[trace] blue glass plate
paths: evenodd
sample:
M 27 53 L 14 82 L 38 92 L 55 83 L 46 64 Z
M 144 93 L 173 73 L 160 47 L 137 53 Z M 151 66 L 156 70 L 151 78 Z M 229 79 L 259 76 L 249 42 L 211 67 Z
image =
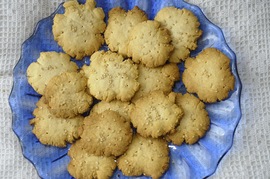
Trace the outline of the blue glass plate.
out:
M 230 58 L 231 62 L 231 68 L 236 80 L 235 87 L 226 100 L 213 104 L 206 104 L 211 121 L 210 129 L 207 133 L 206 136 L 193 145 L 182 145 L 180 146 L 170 145 L 170 166 L 168 170 L 162 178 L 204 178 L 214 173 L 219 162 L 229 149 L 231 148 L 235 129 L 241 117 L 240 101 L 241 83 L 237 71 L 235 54 L 227 45 L 221 29 L 210 22 L 201 11 L 199 7 L 189 4 L 181 0 L 154 0 L 150 1 L 142 0 L 111 0 L 105 1 L 101 0 L 97 0 L 97 7 L 102 7 L 107 15 L 109 10 L 114 7 L 120 6 L 126 9 L 131 9 L 135 6 L 138 6 L 145 11 L 150 19 L 153 19 L 158 11 L 162 8 L 168 6 L 174 6 L 178 8 L 185 8 L 192 11 L 199 19 L 203 33 L 202 37 L 198 40 L 198 48 L 190 54 L 194 56 L 207 47 L 214 47 L 220 50 Z M 53 18 L 55 14 L 65 12 L 62 3 L 57 10 L 50 16 L 42 20 L 38 23 L 32 36 L 23 43 L 21 57 L 14 70 L 14 82 L 12 91 L 9 100 L 13 115 L 13 122 L 12 127 L 15 133 L 18 137 L 21 143 L 23 155 L 35 166 L 38 173 L 41 178 L 65 179 L 72 178 L 67 171 L 66 167 L 70 160 L 67 154 L 69 146 L 65 148 L 59 148 L 42 145 L 32 132 L 32 127 L 28 121 L 33 118 L 32 112 L 35 108 L 35 104 L 40 97 L 27 82 L 26 73 L 27 67 L 39 57 L 40 52 L 45 51 L 53 51 L 62 52 L 62 48 L 53 40 L 52 30 Z M 183 83 L 179 82 L 174 86 L 174 91 L 179 92 L 186 92 Z M 112 178 L 127 178 L 117 169 Z M 82 61 L 76 63 L 80 66 L 85 63 L 89 63 L 89 58 L 85 57 Z M 182 73 L 183 70 L 183 64 L 179 64 L 179 68 Z

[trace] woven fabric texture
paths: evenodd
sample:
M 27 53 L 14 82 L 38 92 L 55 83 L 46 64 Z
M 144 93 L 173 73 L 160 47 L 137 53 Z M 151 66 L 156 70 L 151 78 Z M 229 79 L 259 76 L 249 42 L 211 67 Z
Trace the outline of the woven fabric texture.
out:
M 238 71 L 243 85 L 241 100 L 242 114 L 242 118 L 235 132 L 234 143 L 231 149 L 221 161 L 215 173 L 210 178 L 220 179 L 243 178 L 270 178 L 270 80 L 270 18 L 270 0 L 230 0 L 226 1 L 214 0 L 187 0 L 187 2 L 197 5 L 201 8 L 210 21 L 222 28 L 226 39 L 229 45 L 236 54 L 237 58 Z M 39 178 L 33 165 L 23 157 L 19 141 L 11 129 L 12 121 L 12 114 L 8 103 L 8 99 L 12 86 L 12 72 L 13 68 L 19 59 L 21 51 L 21 45 L 33 32 L 33 30 L 38 21 L 50 15 L 62 1 L 60 0 L 0 0 L 0 104 L 0 178 L 25 179 L 32 179 Z

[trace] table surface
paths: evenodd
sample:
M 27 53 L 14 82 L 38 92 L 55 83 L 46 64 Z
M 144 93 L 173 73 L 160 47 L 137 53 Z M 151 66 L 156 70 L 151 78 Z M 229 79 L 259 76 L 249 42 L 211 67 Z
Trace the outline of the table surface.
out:
M 241 100 L 242 114 L 242 118 L 236 130 L 235 134 L 233 147 L 225 156 L 220 163 L 215 174 L 209 178 L 270 178 L 270 94 L 270 52 L 269 48 L 270 44 L 270 0 L 230 0 L 226 1 L 214 0 L 188 0 L 187 2 L 197 5 L 201 8 L 210 21 L 222 28 L 228 43 L 237 56 L 238 71 L 243 85 Z M 19 1 L 11 0 L 0 0 L 0 109 L 0 178 L 25 179 L 39 178 L 32 164 L 22 156 L 20 144 L 17 138 L 11 129 L 12 117 L 11 111 L 8 103 L 8 99 L 12 85 L 12 71 L 20 56 L 21 50 L 21 45 L 32 33 L 35 26 L 38 21 L 50 15 L 62 1 L 60 0 L 23 0 Z

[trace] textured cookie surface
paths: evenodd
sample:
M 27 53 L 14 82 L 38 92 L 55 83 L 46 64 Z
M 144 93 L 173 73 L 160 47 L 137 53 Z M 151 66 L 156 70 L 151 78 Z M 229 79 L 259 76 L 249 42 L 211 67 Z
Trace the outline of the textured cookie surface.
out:
M 54 18 L 53 27 L 52 31 L 53 31 L 54 38 L 67 54 L 79 60 L 86 56 L 90 56 L 93 52 L 97 51 L 104 42 L 102 34 L 105 30 L 106 25 L 104 21 L 105 14 L 101 8 L 95 8 L 95 0 L 87 0 L 85 4 L 80 4 L 76 1 L 68 1 L 64 3 L 65 10 L 65 14 L 56 14 Z
M 49 108 L 45 102 L 44 97 L 42 97 L 37 103 L 37 107 L 32 114 L 36 117 L 30 121 L 30 124 L 34 125 L 33 132 L 42 144 L 55 146 L 60 147 L 65 147 L 67 142 L 71 143 L 75 141 L 75 139 L 79 138 L 78 132 L 78 128 L 83 124 L 83 119 L 85 118 L 81 116 L 77 116 L 73 118 L 68 119 L 55 117 L 50 111 Z
M 169 163 L 169 151 L 167 143 L 165 140 L 161 139 L 145 138 L 139 135 L 133 136 L 133 140 L 129 148 L 126 153 L 117 159 L 118 168 L 122 171 L 124 175 L 129 176 L 136 176 L 143 175 L 150 176 L 154 179 L 161 177 L 163 173 L 167 170 Z
M 90 75 L 90 66 L 89 66 L 85 64 L 81 67 L 80 72 L 80 73 L 88 79 Z
M 183 114 L 182 110 L 179 106 L 175 104 L 175 100 L 176 94 L 171 92 L 168 96 L 161 91 L 155 91 L 142 98 L 138 99 L 135 103 L 135 107 L 131 114 L 131 121 L 133 125 L 137 130 L 138 133 L 145 137 L 151 137 L 156 138 L 166 134 L 173 131 L 178 124 Z
M 118 156 L 124 153 L 127 149 L 132 139 L 132 131 L 131 127 L 130 122 L 125 120 L 126 119 L 116 112 L 107 110 L 99 114 L 97 113 L 93 113 L 89 116 L 85 118 L 83 127 L 83 131 L 80 139 L 84 142 L 84 147 L 87 151 L 96 155 L 113 156 Z
M 198 98 L 191 94 L 186 93 L 185 95 L 178 93 L 176 99 L 176 104 L 180 105 L 184 111 L 184 115 L 180 122 L 179 126 L 176 128 L 176 132 L 167 136 L 167 138 L 177 145 L 181 145 L 184 141 L 189 144 L 193 144 L 198 141 L 201 137 L 205 135 L 206 131 L 209 129 L 210 121 L 208 116 L 208 112 L 206 111 L 204 103 L 201 102 Z
M 90 178 L 101 179 L 109 179 L 113 174 L 114 169 L 115 170 L 116 166 L 116 162 L 115 162 L 113 157 L 98 156 L 89 153 L 83 148 L 81 139 L 75 142 L 77 143 L 72 144 L 72 145 L 68 153 L 68 154 L 71 159 L 69 164 L 68 165 L 68 172 L 74 177 L 78 179 L 86 179 Z
M 138 69 L 137 65 L 132 62 L 132 60 L 126 60 L 119 54 L 108 51 L 106 52 L 102 51 L 98 51 L 91 56 L 91 62 L 88 70 L 84 70 L 89 73 L 88 78 L 88 85 L 91 94 L 95 97 L 100 100 L 104 100 L 108 102 L 115 99 L 123 101 L 128 101 L 132 98 L 139 87 L 139 84 L 137 80 L 138 76 Z
M 138 24 L 131 30 L 129 38 L 128 51 L 128 56 L 133 58 L 131 59 L 136 63 L 141 63 L 148 67 L 157 67 L 165 64 L 169 58 L 174 47 L 171 43 L 171 37 L 169 31 L 161 26 L 160 22 L 148 20 Z
M 27 76 L 29 84 L 33 87 L 35 91 L 42 95 L 44 94 L 44 90 L 50 79 L 55 76 L 59 74 L 67 71 L 70 72 L 76 72 L 78 68 L 76 64 L 75 63 L 70 61 L 70 57 L 67 54 L 54 52 L 42 52 L 41 51 L 40 56 L 37 60 L 37 62 L 34 62 L 30 64 L 27 70 Z
M 201 36 L 202 32 L 199 28 L 200 24 L 196 16 L 190 11 L 186 9 L 178 9 L 174 7 L 168 7 L 161 9 L 157 14 L 155 18 L 156 21 L 158 21 L 166 28 L 170 31 L 172 39 L 172 44 L 173 44 L 175 48 L 169 60 L 171 62 L 177 63 L 181 61 L 181 60 L 185 60 L 189 55 L 190 54 L 190 50 L 192 50 L 196 49 L 197 45 L 197 39 Z
M 92 96 L 86 92 L 87 84 L 87 80 L 82 74 L 75 72 L 66 72 L 52 78 L 45 89 L 45 93 L 44 96 L 48 103 L 53 114 L 59 117 L 69 118 L 85 112 L 88 110 L 93 101 Z
M 180 73 L 178 68 L 176 64 L 172 63 L 173 64 L 167 64 L 161 67 L 151 68 L 145 67 L 144 65 L 140 64 L 138 66 L 139 73 L 138 82 L 140 83 L 140 87 L 138 91 L 137 91 L 132 99 L 134 103 L 137 99 L 142 97 L 153 91 L 160 90 L 166 93 L 167 93 L 171 92 L 175 81 L 178 81 L 180 78 Z
M 130 121 L 130 114 L 134 107 L 134 105 L 133 103 L 117 101 L 115 99 L 114 101 L 106 102 L 107 101 L 102 101 L 97 104 L 91 109 L 91 113 L 101 113 L 107 110 L 111 110 L 116 112 L 120 114 L 122 116 L 128 121 Z
M 106 30 L 104 34 L 105 40 L 109 47 L 111 51 L 113 51 L 117 52 L 122 55 L 127 56 L 127 51 L 128 37 L 132 28 L 139 23 L 147 20 L 147 15 L 141 10 L 136 6 L 133 9 L 127 12 L 123 9 L 119 7 L 113 8 L 113 9 L 109 11 L 109 15 L 108 24 Z
M 188 58 L 185 63 L 185 70 L 183 74 L 183 82 L 186 88 L 189 93 L 197 93 L 199 98 L 205 102 L 209 102 L 210 103 L 225 99 L 227 96 L 228 98 L 229 91 L 234 89 L 234 85 L 235 79 L 231 72 L 230 65 L 230 59 L 220 51 L 214 48 L 207 48 L 200 53 L 197 57 L 193 58 Z

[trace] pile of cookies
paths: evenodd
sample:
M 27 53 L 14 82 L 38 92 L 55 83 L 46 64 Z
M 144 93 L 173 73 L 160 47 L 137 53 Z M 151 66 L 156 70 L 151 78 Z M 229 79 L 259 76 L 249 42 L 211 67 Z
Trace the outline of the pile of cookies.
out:
M 28 81 L 35 91 L 42 95 L 33 114 L 36 117 L 29 122 L 33 125 L 33 132 L 42 144 L 60 147 L 65 147 L 68 143 L 72 143 L 68 154 L 71 160 L 68 166 L 69 173 L 76 178 L 110 178 L 117 166 L 126 176 L 137 176 L 144 175 L 159 179 L 169 167 L 169 153 L 168 142 L 178 145 L 184 143 L 193 144 L 203 137 L 209 128 L 210 122 L 204 103 L 212 103 L 223 100 L 228 97 L 229 91 L 234 89 L 234 77 L 230 70 L 230 59 L 218 50 L 213 48 L 204 49 L 197 57 L 189 58 L 190 51 L 196 49 L 198 39 L 203 33 L 199 28 L 200 24 L 196 16 L 189 10 L 170 7 L 162 8 L 153 20 L 148 20 L 146 13 L 137 7 L 127 11 L 119 7 L 114 8 L 109 11 L 107 25 L 104 20 L 105 15 L 102 9 L 95 7 L 95 0 L 87 0 L 85 4 L 80 4 L 76 1 L 64 2 L 65 14 L 55 14 L 52 30 L 54 38 L 63 49 L 65 53 L 51 52 L 41 52 L 39 58 L 28 67 L 27 72 Z M 185 70 L 181 76 L 188 93 L 184 94 L 171 92 L 175 82 L 181 80 L 177 63 L 185 61 Z M 85 65 L 79 69 L 75 62 L 70 61 L 71 57 L 80 60 L 86 56 L 90 56 L 91 65 Z M 108 47 L 108 51 L 98 51 L 105 42 Z M 99 103 L 93 104 L 94 99 L 98 99 Z M 197 97 L 190 93 L 196 93 Z

